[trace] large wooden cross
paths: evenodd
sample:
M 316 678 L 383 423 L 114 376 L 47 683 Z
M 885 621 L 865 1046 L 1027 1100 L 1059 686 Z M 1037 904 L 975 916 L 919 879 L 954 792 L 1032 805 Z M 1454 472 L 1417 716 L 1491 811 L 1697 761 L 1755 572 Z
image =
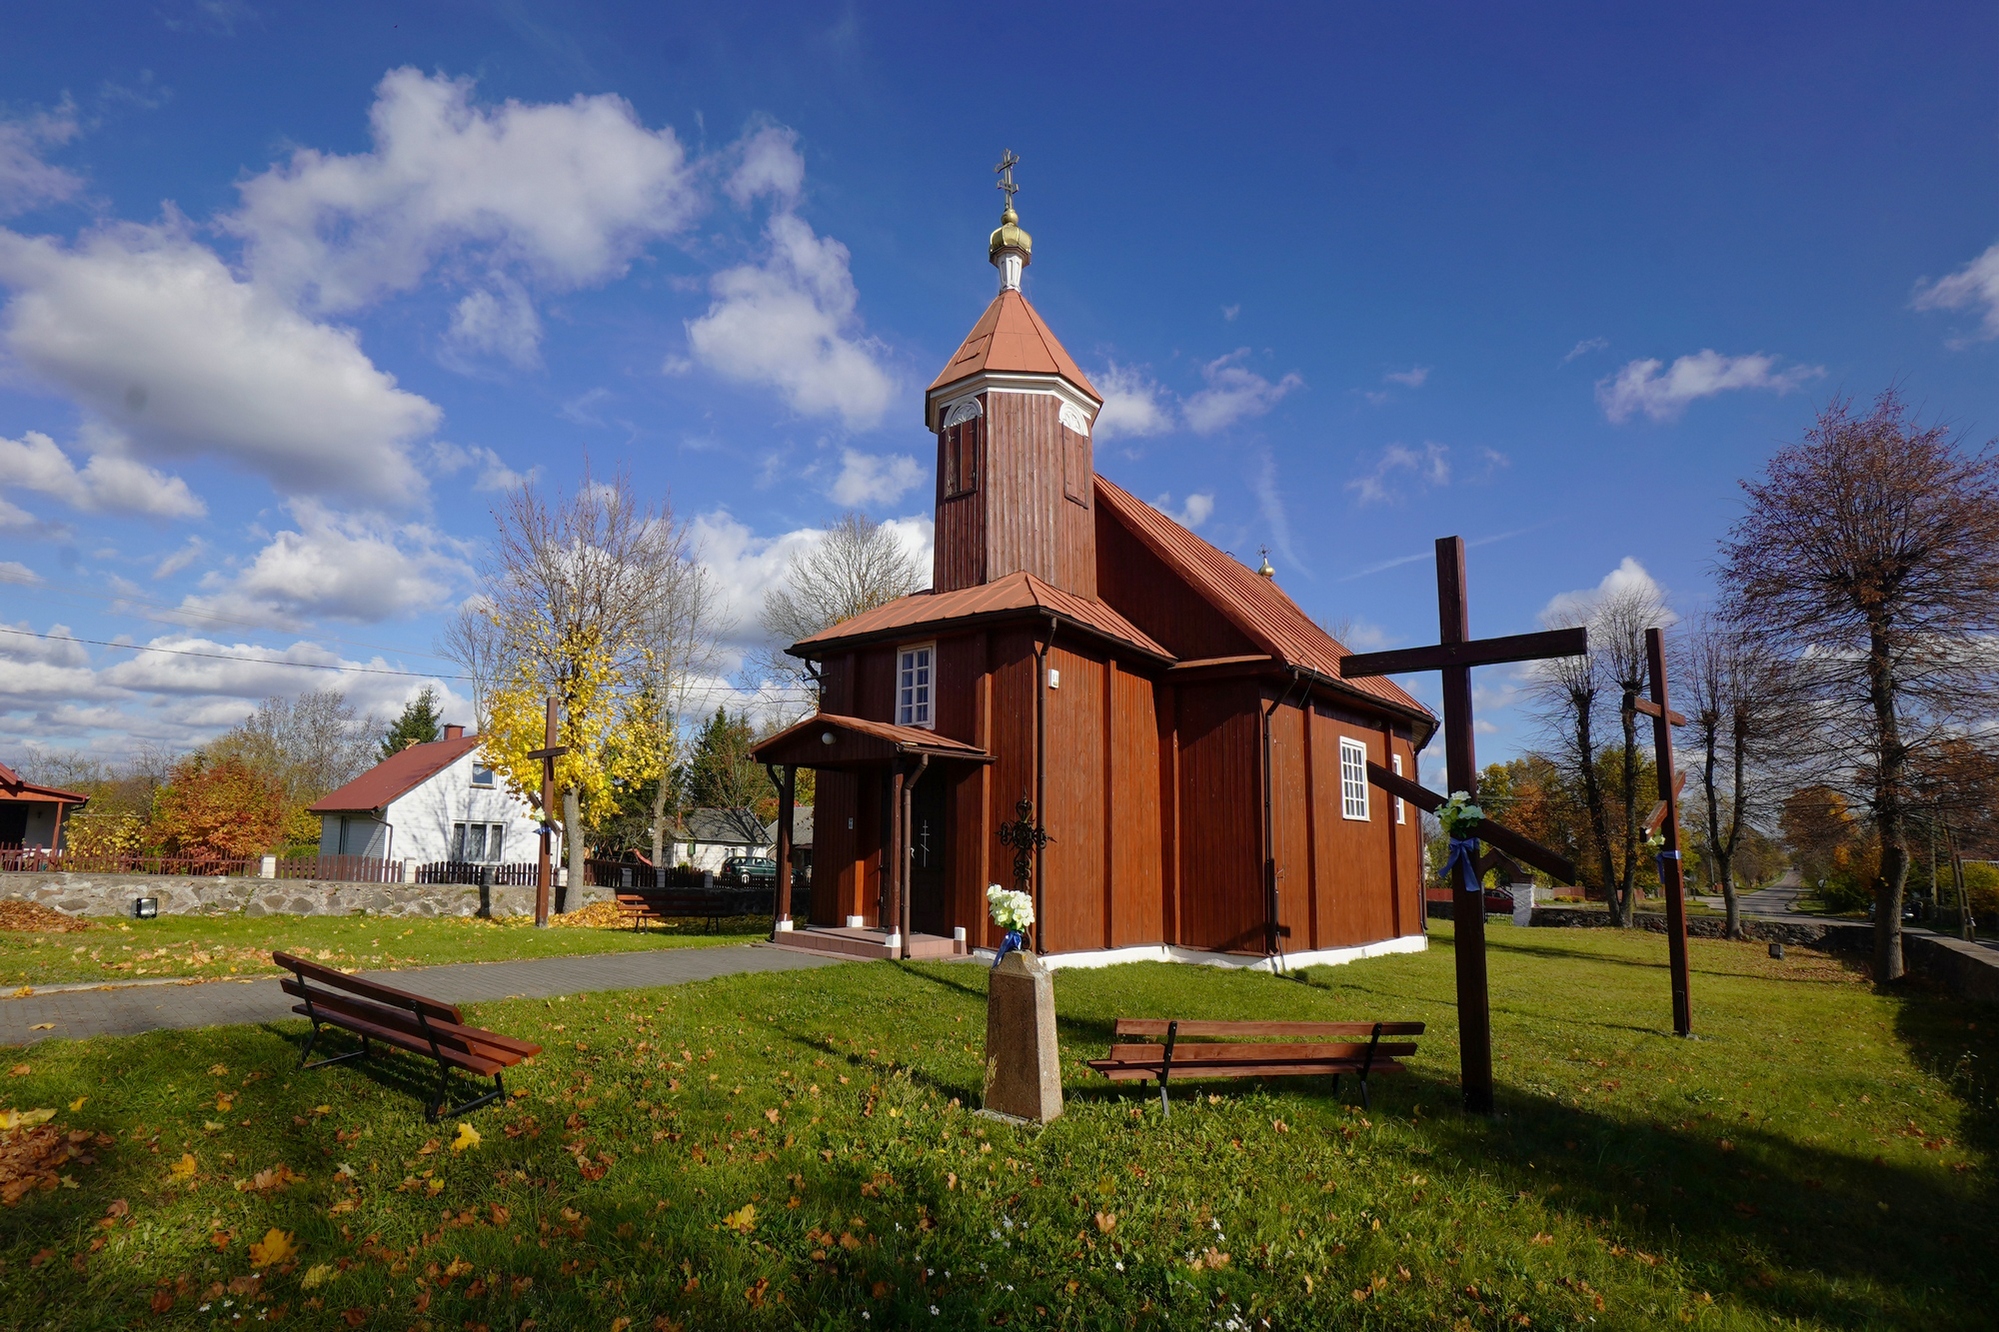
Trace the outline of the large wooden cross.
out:
M 1686 1037 L 1691 1034 L 1691 1009 L 1684 906 L 1684 883 L 1679 837 L 1678 801 L 1684 778 L 1675 772 L 1671 727 L 1686 724 L 1686 718 L 1669 707 L 1663 633 L 1659 628 L 1645 631 L 1651 699 L 1630 699 L 1630 707 L 1653 718 L 1659 803 L 1647 821 L 1647 834 L 1663 831 L 1664 843 L 1659 859 L 1660 882 L 1665 895 L 1675 1035 Z
M 1357 678 L 1432 670 L 1441 671 L 1447 763 L 1447 788 L 1476 800 L 1477 790 L 1470 670 L 1476 666 L 1576 656 L 1587 651 L 1586 630 L 1574 628 L 1478 640 L 1469 639 L 1464 547 L 1460 537 L 1446 537 L 1435 542 L 1441 641 L 1435 646 L 1348 656 L 1341 661 L 1342 677 Z M 1482 884 L 1451 885 L 1452 892 L 1463 1099 L 1466 1111 L 1489 1115 L 1494 1107 Z M 1480 826 L 1477 839 L 1566 883 L 1575 882 L 1575 868 L 1564 858 L 1487 818 Z M 1370 763 L 1369 781 L 1430 811 L 1444 804 L 1444 797 Z
M 535 916 L 535 926 L 546 929 L 548 923 L 551 885 L 553 877 L 550 849 L 550 841 L 553 813 L 555 759 L 567 753 L 569 747 L 557 745 L 558 725 L 557 699 L 550 695 L 546 700 L 544 748 L 528 752 L 527 758 L 541 760 L 543 771 L 539 798 L 536 802 L 541 812 Z M 573 888 L 580 893 L 580 884 Z

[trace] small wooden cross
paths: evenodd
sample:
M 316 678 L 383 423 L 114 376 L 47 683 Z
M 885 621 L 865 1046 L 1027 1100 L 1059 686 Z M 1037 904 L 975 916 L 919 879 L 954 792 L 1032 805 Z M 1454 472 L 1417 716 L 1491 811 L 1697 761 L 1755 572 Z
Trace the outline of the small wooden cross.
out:
M 544 747 L 528 753 L 526 757 L 540 760 L 543 767 L 541 790 L 535 803 L 541 811 L 535 915 L 535 926 L 547 928 L 553 875 L 550 850 L 550 832 L 553 817 L 552 804 L 554 797 L 554 760 L 570 751 L 568 746 L 557 745 L 558 723 L 557 699 L 550 695 L 546 700 Z
M 1686 717 L 1670 709 L 1662 629 L 1648 628 L 1646 638 L 1650 699 L 1628 698 L 1631 708 L 1653 718 L 1659 802 L 1647 824 L 1648 834 L 1663 830 L 1664 845 L 1659 857 L 1660 881 L 1666 900 L 1667 928 L 1675 1034 L 1684 1038 L 1691 1034 L 1690 978 L 1686 944 L 1683 871 L 1679 838 L 1678 802 L 1685 776 L 1675 772 L 1671 727 L 1686 725 Z
M 1357 678 L 1429 670 L 1442 672 L 1448 789 L 1477 800 L 1470 669 L 1475 666 L 1575 656 L 1587 651 L 1586 630 L 1575 628 L 1478 640 L 1469 639 L 1464 547 L 1460 537 L 1446 537 L 1435 542 L 1441 642 L 1435 646 L 1347 656 L 1340 663 L 1343 678 Z M 1462 1092 L 1466 1111 L 1490 1115 L 1494 1109 L 1489 1002 L 1484 939 L 1484 892 L 1459 892 L 1453 883 L 1454 946 L 1460 1035 Z M 1481 825 L 1478 837 L 1518 859 L 1537 866 L 1563 882 L 1575 882 L 1575 869 L 1563 858 L 1487 818 Z M 1370 782 L 1432 811 L 1444 803 L 1442 796 L 1369 763 Z
M 1012 207 L 1012 197 L 1018 188 L 1012 177 L 1012 168 L 1020 162 L 1012 150 L 1008 149 L 1003 152 L 1003 159 L 994 169 L 1000 178 L 996 187 L 1005 193 L 1008 208 Z

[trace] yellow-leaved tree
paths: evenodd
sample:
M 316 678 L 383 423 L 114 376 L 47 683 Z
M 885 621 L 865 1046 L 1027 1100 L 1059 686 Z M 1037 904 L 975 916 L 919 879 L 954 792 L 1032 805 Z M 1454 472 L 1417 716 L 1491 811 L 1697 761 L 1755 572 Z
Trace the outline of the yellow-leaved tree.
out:
M 592 479 L 587 466 L 574 493 L 549 500 L 531 482 L 508 494 L 494 514 L 497 532 L 482 568 L 483 588 L 463 614 L 478 630 L 447 635 L 444 647 L 474 676 L 484 704 L 485 757 L 519 795 L 539 801 L 542 762 L 526 755 L 543 747 L 546 701 L 558 703 L 558 744 L 569 748 L 556 764 L 557 809 L 550 812 L 562 833 L 571 889 L 563 905 L 579 901 L 590 835 L 611 815 L 617 791 L 667 781 L 671 766 L 671 719 L 649 703 L 654 634 L 692 577 L 686 529 L 667 506 L 641 507 L 622 472 L 607 482 Z

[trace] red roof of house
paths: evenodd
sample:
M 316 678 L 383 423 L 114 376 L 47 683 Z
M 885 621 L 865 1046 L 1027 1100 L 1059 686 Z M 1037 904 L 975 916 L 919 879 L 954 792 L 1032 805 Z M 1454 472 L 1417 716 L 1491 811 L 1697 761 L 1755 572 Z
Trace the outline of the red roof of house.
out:
M 1051 374 L 1062 377 L 1100 403 L 1103 398 L 1024 296 L 1018 290 L 1002 290 L 987 308 L 958 349 L 929 387 L 931 391 L 986 371 Z
M 475 734 L 457 738 L 411 745 L 309 806 L 310 813 L 334 813 L 377 810 L 421 784 L 465 755 L 479 748 L 483 740 Z
M 1337 687 L 1434 721 L 1434 714 L 1390 679 L 1375 677 L 1346 680 L 1339 676 L 1339 659 L 1352 654 L 1303 611 L 1272 579 L 1262 577 L 1163 513 L 1099 475 L 1095 477 L 1096 497 L 1109 513 L 1244 634 L 1283 664 L 1308 670 Z
M 17 772 L 0 763 L 0 799 L 11 800 L 32 800 L 68 804 L 85 804 L 90 798 L 86 795 L 38 785 L 24 781 Z
M 797 656 L 817 657 L 831 646 L 879 636 L 889 636 L 921 626 L 986 617 L 1000 618 L 1026 611 L 1043 612 L 1164 661 L 1174 661 L 1173 655 L 1107 604 L 1080 597 L 1050 585 L 1031 573 L 1020 571 L 988 583 L 941 594 L 926 590 L 899 599 L 827 628 L 793 645 L 790 651 Z

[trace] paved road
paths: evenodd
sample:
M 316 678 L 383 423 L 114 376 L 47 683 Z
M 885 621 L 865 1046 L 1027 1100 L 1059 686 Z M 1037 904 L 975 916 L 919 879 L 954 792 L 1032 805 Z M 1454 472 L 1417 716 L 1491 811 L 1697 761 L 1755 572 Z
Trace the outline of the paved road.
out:
M 1785 917 L 1803 914 L 1794 910 L 1795 902 L 1806 890 L 1796 870 L 1790 870 L 1773 886 L 1741 895 L 1741 908 L 1745 913 L 1765 917 Z
M 517 997 L 530 998 L 668 985 L 743 973 L 792 970 L 836 964 L 843 960 L 759 945 L 672 948 L 602 955 L 459 964 L 364 975 L 456 1004 Z M 271 1021 L 290 1017 L 291 999 L 282 993 L 277 978 L 66 991 L 0 1000 L 0 1045 L 24 1045 L 46 1038 L 74 1038 Z

